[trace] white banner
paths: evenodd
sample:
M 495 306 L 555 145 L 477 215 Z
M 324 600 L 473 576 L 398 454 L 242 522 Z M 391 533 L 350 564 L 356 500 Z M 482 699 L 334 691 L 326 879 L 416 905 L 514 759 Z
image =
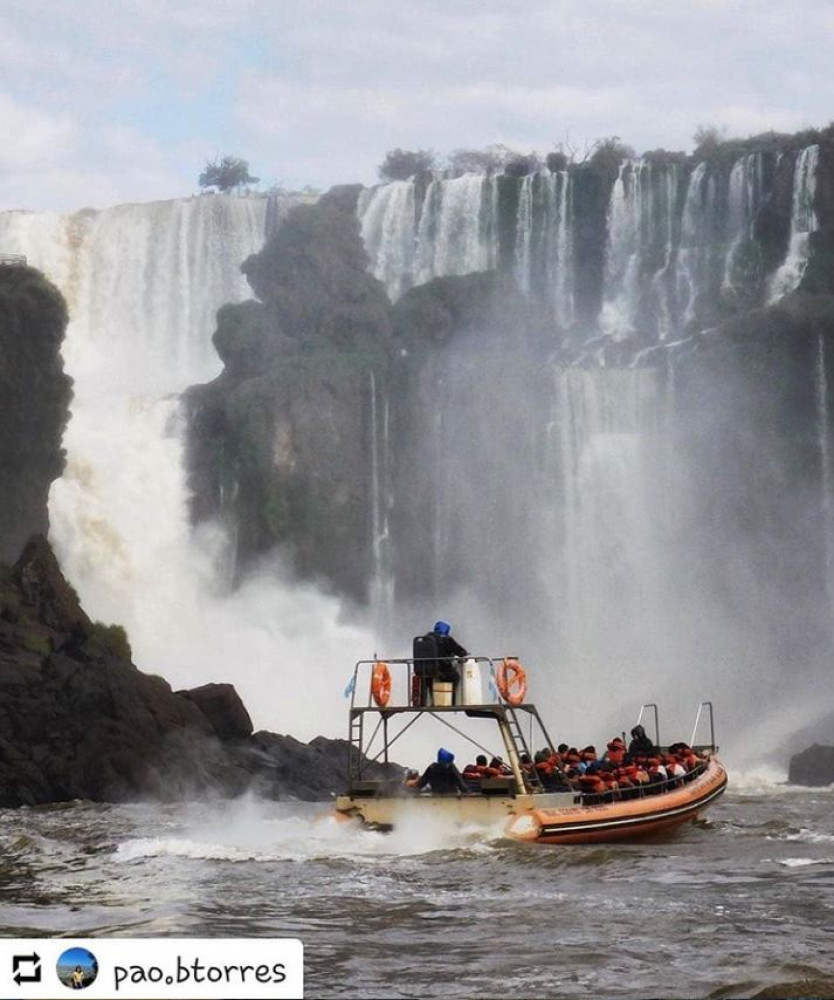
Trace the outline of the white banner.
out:
M 27 1000 L 64 1000 L 71 991 L 84 996 L 84 1000 L 132 998 L 147 1000 L 293 1000 L 303 997 L 303 946 L 299 939 L 230 939 L 166 938 L 134 939 L 0 938 L 0 997 Z

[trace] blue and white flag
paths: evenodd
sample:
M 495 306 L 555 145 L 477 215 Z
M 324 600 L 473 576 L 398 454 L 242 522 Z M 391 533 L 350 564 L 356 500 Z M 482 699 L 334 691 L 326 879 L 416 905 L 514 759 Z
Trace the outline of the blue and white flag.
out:
M 351 678 L 344 691 L 344 697 L 347 698 L 351 697 L 355 689 L 356 675 L 354 674 Z

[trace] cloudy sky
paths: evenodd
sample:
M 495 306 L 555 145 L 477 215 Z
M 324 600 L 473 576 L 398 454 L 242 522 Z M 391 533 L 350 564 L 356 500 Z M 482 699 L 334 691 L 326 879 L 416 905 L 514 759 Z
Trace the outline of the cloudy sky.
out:
M 191 194 L 206 160 L 226 153 L 243 157 L 265 185 L 325 187 L 335 182 L 374 182 L 377 166 L 390 147 L 431 148 L 440 153 L 501 142 L 524 151 L 547 151 L 566 139 L 579 149 L 598 136 L 618 135 L 639 151 L 653 148 L 690 149 L 697 124 L 718 124 L 734 135 L 827 124 L 834 116 L 834 2 L 828 0 L 427 0 L 28 0 L 3 0 L 0 17 L 0 207 L 63 210 Z

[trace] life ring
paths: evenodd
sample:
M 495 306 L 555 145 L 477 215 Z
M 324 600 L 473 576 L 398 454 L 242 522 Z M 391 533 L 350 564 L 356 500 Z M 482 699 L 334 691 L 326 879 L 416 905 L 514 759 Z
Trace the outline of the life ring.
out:
M 526 674 L 520 663 L 514 659 L 504 659 L 499 666 L 497 674 L 497 687 L 502 698 L 509 704 L 517 707 L 523 703 L 527 692 L 527 685 Z
M 391 691 L 391 674 L 387 663 L 380 661 L 375 663 L 373 670 L 371 685 L 371 692 L 376 703 L 380 708 L 384 708 L 389 702 Z

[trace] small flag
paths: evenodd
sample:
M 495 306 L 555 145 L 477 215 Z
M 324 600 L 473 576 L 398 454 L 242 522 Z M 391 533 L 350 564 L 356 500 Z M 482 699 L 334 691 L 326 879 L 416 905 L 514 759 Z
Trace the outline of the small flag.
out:
M 355 689 L 356 675 L 354 674 L 351 678 L 346 687 L 344 691 L 344 697 L 347 698 L 351 697 Z

